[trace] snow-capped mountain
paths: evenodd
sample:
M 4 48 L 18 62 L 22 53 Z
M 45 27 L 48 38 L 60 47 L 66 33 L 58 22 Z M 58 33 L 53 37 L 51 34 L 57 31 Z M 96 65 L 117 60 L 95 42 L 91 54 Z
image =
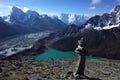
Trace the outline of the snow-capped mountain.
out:
M 39 30 L 57 30 L 62 29 L 66 26 L 65 23 L 64 24 L 61 20 L 54 18 L 52 18 L 46 15 L 39 15 L 39 13 L 36 13 L 38 12 L 32 10 L 28 10 L 27 12 L 22 11 L 20 8 L 14 7 L 13 6 L 11 14 L 4 20 L 7 21 L 12 24 L 20 25 L 21 26 L 27 27 L 31 28 L 29 27 Z
M 20 23 L 24 22 L 26 20 L 24 20 L 26 15 L 22 10 L 16 7 L 14 7 L 13 6 L 12 11 L 10 15 L 10 22 L 15 23 L 19 22 Z
M 70 36 L 74 34 L 74 35 L 79 34 L 85 32 L 87 31 L 85 30 L 90 30 L 90 31 L 94 29 L 97 30 L 107 30 L 111 29 L 112 30 L 111 33 L 113 33 L 114 32 L 115 34 L 114 30 L 115 28 L 115 31 L 120 31 L 118 30 L 120 26 L 120 5 L 118 5 L 113 9 L 112 10 L 110 13 L 105 13 L 102 15 L 101 16 L 99 15 L 94 16 L 87 20 L 85 24 L 82 25 L 77 27 L 74 25 L 67 26 L 69 27 L 64 31 L 63 32 L 62 34 L 65 35 L 69 35 Z M 115 35 L 120 35 L 118 33 Z M 112 29 L 113 27 L 113 31 Z
M 105 13 L 102 15 L 101 16 L 97 15 L 91 18 L 87 21 L 85 25 L 90 25 L 96 29 L 109 29 L 114 27 L 118 27 L 120 24 L 120 5 L 118 5 L 113 9 L 112 10 L 110 13 Z
M 73 13 L 69 14 L 65 14 L 63 13 L 59 15 L 58 18 L 62 21 L 67 24 L 73 24 L 80 25 L 85 23 L 88 19 L 88 17 L 74 14 Z

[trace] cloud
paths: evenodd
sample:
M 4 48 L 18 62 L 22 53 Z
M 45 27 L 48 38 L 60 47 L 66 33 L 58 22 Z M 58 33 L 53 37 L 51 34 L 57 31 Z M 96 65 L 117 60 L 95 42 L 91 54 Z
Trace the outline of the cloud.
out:
M 12 11 L 12 6 L 8 6 L 9 10 Z
M 87 9 L 91 10 L 95 10 L 97 8 L 94 6 L 90 7 Z
M 1 4 L 0 3 L 0 8 L 7 8 L 7 5 Z
M 25 13 L 30 9 L 26 7 L 25 8 L 24 6 L 23 10 Z
M 10 6 L 4 4 L 0 4 L 0 16 L 4 16 L 9 14 L 10 12 L 10 7 L 9 9 Z
M 1 4 L 0 5 L 0 9 L 7 9 L 11 10 L 12 8 L 12 6 Z
M 3 13 L 0 12 L 0 17 L 3 16 Z
M 99 4 L 103 1 L 101 0 L 91 0 L 91 5 L 98 4 Z

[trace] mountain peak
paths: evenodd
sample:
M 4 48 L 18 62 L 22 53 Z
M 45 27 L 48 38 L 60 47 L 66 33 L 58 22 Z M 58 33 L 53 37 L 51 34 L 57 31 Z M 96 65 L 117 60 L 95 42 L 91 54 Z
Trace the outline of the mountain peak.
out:
M 116 13 L 120 12 L 120 4 L 116 6 L 112 9 L 111 13 L 114 14 L 118 14 Z
M 12 8 L 12 12 L 22 12 L 23 14 L 23 12 L 20 8 L 13 6 Z
M 114 10 L 118 10 L 116 11 L 120 10 L 120 4 L 118 5 L 114 8 Z
M 20 15 L 25 14 L 20 8 L 13 6 L 12 9 L 11 15 L 13 15 L 14 17 L 14 15 L 19 17 Z
M 86 16 L 79 15 L 73 14 L 75 13 L 71 13 L 67 14 L 63 13 L 61 14 L 59 14 L 61 15 L 57 17 L 62 21 L 67 24 L 73 24 L 80 25 L 85 23 L 88 19 Z
M 25 16 L 25 14 L 20 8 L 13 6 L 12 9 L 12 11 L 10 15 L 10 22 L 14 22 L 13 23 L 17 21 L 18 22 L 22 22 Z

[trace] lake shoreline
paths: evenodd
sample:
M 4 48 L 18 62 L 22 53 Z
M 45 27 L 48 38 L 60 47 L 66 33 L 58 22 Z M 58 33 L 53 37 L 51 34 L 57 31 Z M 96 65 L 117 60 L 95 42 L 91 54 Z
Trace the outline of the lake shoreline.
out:
M 56 59 L 69 58 L 77 59 L 79 55 L 76 53 L 71 51 L 65 52 L 53 49 L 54 48 L 50 48 L 48 51 L 43 53 L 36 56 L 35 60 L 51 60 Z M 98 59 L 101 57 L 95 57 L 88 55 L 87 54 L 86 59 Z

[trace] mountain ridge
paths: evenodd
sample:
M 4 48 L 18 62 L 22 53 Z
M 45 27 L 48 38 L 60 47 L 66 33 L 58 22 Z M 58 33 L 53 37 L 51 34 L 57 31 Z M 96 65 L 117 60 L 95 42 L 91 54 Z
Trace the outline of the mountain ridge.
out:
M 43 30 L 47 29 L 45 30 L 49 29 L 54 30 L 52 29 L 57 30 L 59 29 L 57 28 L 61 29 L 59 28 L 63 29 L 65 26 L 65 24 L 61 21 L 57 19 L 58 20 L 54 19 L 53 19 L 46 15 L 38 15 L 40 14 L 35 11 L 29 10 L 25 13 L 20 9 L 16 7 L 14 7 L 13 6 L 12 11 L 10 15 L 10 22 L 13 24 L 15 24 L 27 27 L 31 27 L 35 28 L 39 30 Z
M 110 29 L 108 28 L 112 25 L 115 25 L 120 24 L 120 5 L 118 5 L 109 13 L 105 13 L 102 15 L 101 16 L 99 15 L 94 16 L 89 19 L 84 25 L 92 24 L 90 25 L 93 27 L 103 28 L 106 27 L 106 29 Z

